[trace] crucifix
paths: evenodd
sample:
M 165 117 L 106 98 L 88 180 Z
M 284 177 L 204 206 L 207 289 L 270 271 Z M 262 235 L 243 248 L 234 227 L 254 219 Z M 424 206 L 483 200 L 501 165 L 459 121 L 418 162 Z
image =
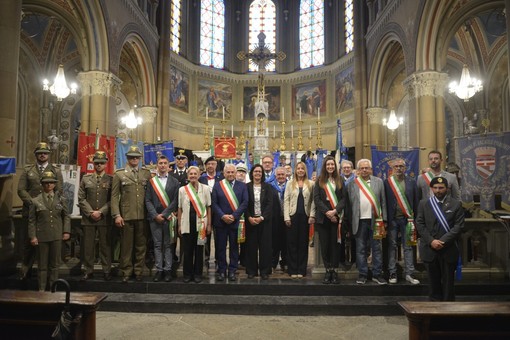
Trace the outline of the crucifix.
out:
M 258 36 L 258 45 L 250 52 L 241 51 L 237 53 L 237 58 L 240 60 L 251 59 L 251 62 L 258 66 L 259 72 L 257 90 L 257 100 L 255 103 L 254 112 L 256 128 L 254 129 L 255 135 L 255 143 L 254 147 L 256 152 L 261 153 L 267 152 L 268 148 L 268 137 L 269 135 L 267 123 L 269 114 L 268 103 L 265 99 L 266 97 L 265 93 L 264 76 L 263 74 L 266 70 L 266 66 L 275 60 L 282 61 L 286 58 L 286 54 L 282 51 L 275 53 L 271 52 L 265 42 L 266 35 L 261 31 Z
M 6 140 L 5 142 L 9 144 L 10 144 L 10 148 L 12 149 L 14 147 L 15 141 L 12 135 L 10 138 L 10 140 Z

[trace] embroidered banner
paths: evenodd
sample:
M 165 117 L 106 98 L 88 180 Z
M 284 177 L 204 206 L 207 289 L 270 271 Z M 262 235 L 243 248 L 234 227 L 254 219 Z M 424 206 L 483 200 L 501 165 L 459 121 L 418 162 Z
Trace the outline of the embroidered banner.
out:
M 214 140 L 214 154 L 216 158 L 221 159 L 228 159 L 235 158 L 236 154 L 236 140 L 235 138 L 231 138 L 215 137 Z
M 173 141 L 162 142 L 164 143 L 152 144 L 144 144 L 144 164 L 148 165 L 153 164 L 157 164 L 157 160 L 160 155 L 164 155 L 168 158 L 170 162 L 174 161 L 174 148 Z
M 407 151 L 379 151 L 372 147 L 372 159 L 373 175 L 382 179 L 386 179 L 392 174 L 392 170 L 389 164 L 390 161 L 396 158 L 401 158 L 405 160 L 406 164 L 406 175 L 416 179 L 419 174 L 419 151 L 418 149 Z
M 80 132 L 78 139 L 77 164 L 79 165 L 82 173 L 90 173 L 94 172 L 93 158 L 96 150 L 96 146 L 99 145 L 99 151 L 105 151 L 108 157 L 108 161 L 106 165 L 105 172 L 109 174 L 113 174 L 114 170 L 115 142 L 115 137 L 102 135 L 98 139 L 96 134 L 92 134 L 88 135 L 84 132 Z

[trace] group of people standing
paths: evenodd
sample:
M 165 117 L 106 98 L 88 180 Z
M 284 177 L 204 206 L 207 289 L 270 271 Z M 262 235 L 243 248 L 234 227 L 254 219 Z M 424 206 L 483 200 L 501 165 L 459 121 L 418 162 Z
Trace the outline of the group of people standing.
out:
M 274 167 L 273 155 L 267 155 L 251 167 L 248 184 L 246 178 L 248 170 L 243 162 L 225 165 L 222 172 L 217 171 L 219 162 L 212 156 L 206 160 L 204 174 L 195 166 L 187 167 L 187 157 L 182 149 L 175 156 L 177 165 L 171 172 L 168 157 L 159 156 L 155 174 L 139 164 L 142 154 L 137 146 L 131 146 L 127 153 L 127 167 L 115 171 L 114 176 L 104 173 L 108 155 L 99 150 L 93 157 L 94 172 L 83 176 L 79 191 L 79 205 L 82 217 L 83 235 L 83 281 L 93 277 L 96 233 L 99 240 L 99 254 L 104 280 L 110 280 L 112 267 L 111 228 L 112 222 L 120 231 L 121 241 L 119 267 L 124 283 L 133 278 L 142 281 L 149 233 L 153 244 L 156 273 L 153 280 L 170 282 L 175 277 L 176 243 L 180 238 L 184 282 L 202 282 L 204 259 L 208 266 L 211 255 L 211 238 L 215 242 L 216 280 L 237 280 L 239 262 L 245 266 L 248 280 L 259 276 L 266 281 L 278 265 L 294 280 L 307 276 L 309 236 L 310 225 L 314 225 L 319 236 L 320 250 L 325 269 L 324 284 L 339 284 L 338 267 L 350 255 L 345 253 L 346 238 L 351 238 L 351 257 L 355 257 L 359 275 L 356 283 L 364 285 L 369 277 L 368 257 L 371 256 L 371 281 L 384 285 L 382 240 L 387 234 L 388 244 L 387 269 L 390 283 L 397 283 L 397 244 L 400 239 L 404 255 L 404 277 L 411 285 L 420 283 L 414 276 L 414 256 L 412 247 L 420 235 L 420 255 L 427 268 L 431 289 L 430 298 L 436 300 L 453 300 L 453 274 L 459 253 L 457 240 L 464 223 L 458 184 L 454 176 L 441 170 L 442 155 L 436 150 L 429 153 L 430 170 L 419 176 L 417 181 L 405 175 L 406 166 L 403 158 L 391 161 L 392 173 L 385 181 L 372 175 L 371 161 L 363 158 L 357 162 L 355 175 L 351 161 L 342 161 L 340 167 L 332 156 L 326 156 L 316 181 L 309 180 L 306 163 L 298 162 L 291 176 L 283 166 Z M 44 290 L 58 278 L 61 241 L 70 238 L 70 220 L 65 199 L 62 195 L 62 173 L 48 162 L 49 149 L 46 143 L 39 143 L 35 150 L 37 164 L 25 167 L 17 190 L 24 203 L 23 216 L 27 219 L 26 242 L 20 279 L 25 279 L 29 273 L 37 248 L 39 289 Z

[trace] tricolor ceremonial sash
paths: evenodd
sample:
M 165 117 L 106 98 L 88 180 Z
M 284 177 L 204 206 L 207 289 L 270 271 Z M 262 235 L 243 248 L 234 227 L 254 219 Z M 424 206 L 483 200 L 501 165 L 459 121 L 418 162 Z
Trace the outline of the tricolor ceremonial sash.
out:
M 380 239 L 386 237 L 386 232 L 384 227 L 384 223 L 382 219 L 382 209 L 379 202 L 376 197 L 370 186 L 360 177 L 356 177 L 354 181 L 364 195 L 368 200 L 372 208 L 374 216 L 375 228 L 374 226 L 373 235 L 374 239 Z
M 338 204 L 338 199 L 335 192 L 336 187 L 335 187 L 333 183 L 328 180 L 325 189 L 326 196 L 327 196 L 330 203 L 332 209 L 336 209 L 336 207 Z M 337 229 L 337 243 L 341 243 L 341 227 L 343 216 L 343 211 L 342 211 L 339 217 L 339 219 Z
M 150 183 L 156 194 L 157 195 L 160 202 L 165 209 L 169 206 L 170 202 L 170 200 L 161 182 L 158 177 L 159 176 L 154 176 L 156 177 L 151 178 Z
M 390 176 L 388 179 L 388 183 L 396 199 L 397 203 L 408 221 L 406 227 L 406 234 L 405 236 L 407 245 L 416 245 L 417 239 L 416 228 L 414 220 L 414 213 L 407 198 L 405 194 L 405 191 L 402 187 L 398 180 L 397 182 L 396 176 Z
M 207 211 L 205 206 L 198 195 L 197 190 L 193 187 L 191 183 L 183 187 L 186 193 L 188 198 L 193 206 L 197 215 L 196 228 L 198 235 L 198 245 L 204 245 L 207 237 L 207 233 L 205 219 Z
M 238 200 L 229 181 L 225 179 L 219 182 L 221 188 L 232 210 L 233 211 L 237 210 L 239 206 Z M 242 243 L 245 242 L 245 226 L 244 213 L 240 218 L 239 222 L 238 233 L 238 243 Z
M 430 171 L 423 173 L 422 176 L 423 177 L 427 184 L 428 185 L 430 185 L 431 180 L 435 177 L 433 173 Z

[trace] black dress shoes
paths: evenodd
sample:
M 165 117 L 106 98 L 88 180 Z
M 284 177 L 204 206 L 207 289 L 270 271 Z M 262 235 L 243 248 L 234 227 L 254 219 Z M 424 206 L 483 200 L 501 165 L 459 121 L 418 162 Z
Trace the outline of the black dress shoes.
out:
M 256 276 L 254 274 L 248 274 L 248 279 L 252 279 Z
M 125 276 L 122 278 L 122 282 L 124 283 L 128 283 L 129 281 L 129 276 Z
M 143 280 L 143 276 L 141 275 L 136 275 L 135 279 L 137 280 L 135 281 L 141 282 Z
M 86 281 L 92 278 L 93 278 L 93 273 L 86 273 L 82 276 L 81 281 Z
M 184 283 L 188 283 L 191 282 L 192 278 L 190 277 L 184 277 L 183 280 Z
M 110 281 L 112 278 L 111 274 L 109 273 L 104 273 L 103 276 L 104 281 Z
M 331 282 L 332 274 L 328 269 L 325 274 L 324 278 L 322 282 L 324 284 L 330 284 Z
M 202 278 L 198 276 L 194 277 L 194 282 L 197 283 L 201 283 L 202 282 Z
M 331 273 L 331 278 L 330 283 L 333 284 L 339 284 L 338 275 L 336 271 L 334 269 Z
M 165 271 L 164 274 L 164 278 L 165 282 L 171 282 L 172 280 L 173 279 L 170 271 Z
M 158 282 L 162 280 L 163 278 L 163 271 L 157 271 L 153 280 L 154 282 Z
M 236 281 L 236 274 L 234 273 L 230 273 L 228 276 L 229 281 Z
M 221 273 L 219 275 L 218 273 L 217 280 L 217 281 L 221 282 L 225 280 L 225 274 Z
M 262 280 L 268 280 L 269 276 L 268 274 L 262 274 L 261 277 Z

